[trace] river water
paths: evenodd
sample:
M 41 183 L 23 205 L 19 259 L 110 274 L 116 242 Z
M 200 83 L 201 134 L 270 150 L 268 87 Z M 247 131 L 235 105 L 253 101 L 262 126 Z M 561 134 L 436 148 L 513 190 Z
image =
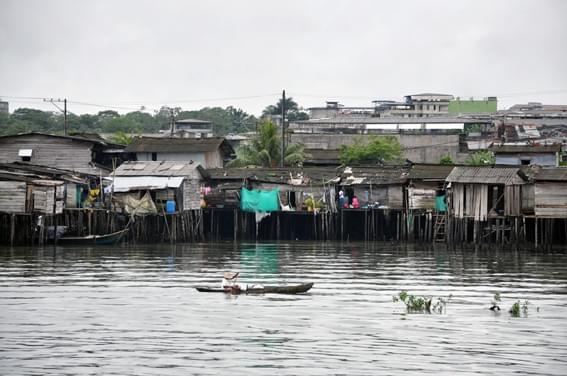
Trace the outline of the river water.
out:
M 293 243 L 269 244 L 236 244 L 232 243 L 130 246 L 86 248 L 66 247 L 36 249 L 0 247 L 0 375 L 190 375 L 266 375 L 491 374 L 505 375 L 518 374 L 567 375 L 567 251 L 507 251 L 495 249 L 448 249 L 444 246 L 402 245 L 387 243 Z M 218 287 L 225 270 L 241 271 L 241 283 L 286 284 L 313 281 L 314 288 L 305 295 L 230 295 L 196 292 L 195 285 Z M 407 313 L 405 306 L 391 298 L 403 290 L 415 294 L 449 299 L 444 314 Z M 516 300 L 529 300 L 527 316 L 513 317 L 507 311 Z M 500 314 L 488 310 L 495 291 L 501 293 Z

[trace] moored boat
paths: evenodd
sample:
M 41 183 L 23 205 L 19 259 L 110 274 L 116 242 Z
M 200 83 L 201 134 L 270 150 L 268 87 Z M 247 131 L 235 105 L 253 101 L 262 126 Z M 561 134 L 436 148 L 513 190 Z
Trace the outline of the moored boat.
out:
M 57 243 L 61 245 L 111 245 L 117 243 L 129 232 L 127 228 L 110 234 L 98 235 L 81 236 L 62 237 L 57 239 Z
M 246 286 L 246 288 L 236 287 L 237 286 L 222 288 L 196 287 L 199 292 L 214 292 L 232 294 L 266 294 L 270 293 L 277 294 L 297 294 L 304 293 L 308 291 L 313 287 L 314 283 L 310 282 L 312 283 L 307 283 L 294 285 L 272 286 L 260 286 L 254 285 L 250 286 Z

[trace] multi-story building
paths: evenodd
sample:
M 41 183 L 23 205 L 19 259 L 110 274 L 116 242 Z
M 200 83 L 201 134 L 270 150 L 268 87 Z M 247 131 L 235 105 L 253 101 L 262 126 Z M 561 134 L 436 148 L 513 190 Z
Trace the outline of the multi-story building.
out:
M 0 113 L 9 113 L 9 103 L 5 101 L 0 101 Z

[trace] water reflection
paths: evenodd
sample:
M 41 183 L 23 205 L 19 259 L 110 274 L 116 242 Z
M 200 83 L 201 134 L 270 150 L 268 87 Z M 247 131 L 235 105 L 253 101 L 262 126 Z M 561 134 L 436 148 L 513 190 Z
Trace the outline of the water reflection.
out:
M 240 251 L 240 264 L 242 269 L 246 270 L 248 274 L 254 274 L 258 278 L 262 278 L 262 275 L 276 275 L 279 270 L 279 260 L 278 247 L 274 245 L 256 245 L 252 247 L 243 247 Z
M 454 248 L 384 243 L 320 243 L 240 244 L 228 243 L 127 246 L 115 248 L 0 248 L 0 374 L 228 374 L 369 374 L 430 373 L 567 374 L 567 329 L 567 255 L 563 249 L 552 252 L 507 251 L 491 248 Z M 197 285 L 218 286 L 223 270 L 240 270 L 244 282 L 271 284 L 316 282 L 309 294 L 293 296 L 229 296 L 222 294 L 200 294 L 192 288 Z M 402 304 L 392 302 L 392 296 L 403 290 L 426 296 L 453 296 L 444 315 L 407 314 Z M 506 309 L 518 299 L 531 301 L 528 318 L 511 318 Z M 503 295 L 500 315 L 487 310 L 496 291 Z

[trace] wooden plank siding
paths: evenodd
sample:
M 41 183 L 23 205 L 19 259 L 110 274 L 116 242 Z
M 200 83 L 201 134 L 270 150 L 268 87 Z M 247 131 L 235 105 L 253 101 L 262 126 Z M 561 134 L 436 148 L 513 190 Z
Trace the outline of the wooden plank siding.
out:
M 63 202 L 64 189 L 63 185 L 55 186 L 33 186 L 33 211 L 48 214 L 52 214 L 54 209 L 54 189 L 57 189 L 56 193 L 56 208 L 55 210 L 58 215 L 63 212 Z
M 22 162 L 22 158 L 18 156 L 19 149 L 33 149 L 30 163 L 34 164 L 87 173 L 96 173 L 97 170 L 89 165 L 92 161 L 92 143 L 69 139 L 32 134 L 19 136 L 0 138 L 0 163 Z
M 563 218 L 567 217 L 567 182 L 536 182 L 535 187 L 535 216 L 546 217 Z
M 507 185 L 504 189 L 504 215 L 509 216 L 520 216 L 522 213 L 522 201 L 521 194 L 522 190 L 520 185 Z
M 481 220 L 483 221 L 487 219 L 488 211 L 488 185 L 474 184 L 464 184 L 454 183 L 452 190 L 452 199 L 453 211 L 456 218 L 471 217 L 478 221 Z
M 534 214 L 535 202 L 535 188 L 534 184 L 527 184 L 522 186 L 521 191 L 522 196 L 521 198 L 522 202 L 521 205 L 521 209 L 523 214 Z
M 401 185 L 390 185 L 392 186 L 388 186 L 388 201 L 387 205 L 389 208 L 398 209 L 404 209 L 403 188 Z
M 425 209 L 434 210 L 436 203 L 436 194 L 438 187 L 438 183 L 432 183 L 428 184 L 419 182 L 421 183 L 412 183 L 414 185 L 407 188 L 408 196 L 408 201 L 409 209 Z
M 185 179 L 183 183 L 183 206 L 182 210 L 191 210 L 200 208 L 200 198 L 201 198 L 199 181 L 194 179 Z
M 11 213 L 25 213 L 26 209 L 26 193 L 27 191 L 25 182 L 9 181 L 0 181 L 0 212 Z

